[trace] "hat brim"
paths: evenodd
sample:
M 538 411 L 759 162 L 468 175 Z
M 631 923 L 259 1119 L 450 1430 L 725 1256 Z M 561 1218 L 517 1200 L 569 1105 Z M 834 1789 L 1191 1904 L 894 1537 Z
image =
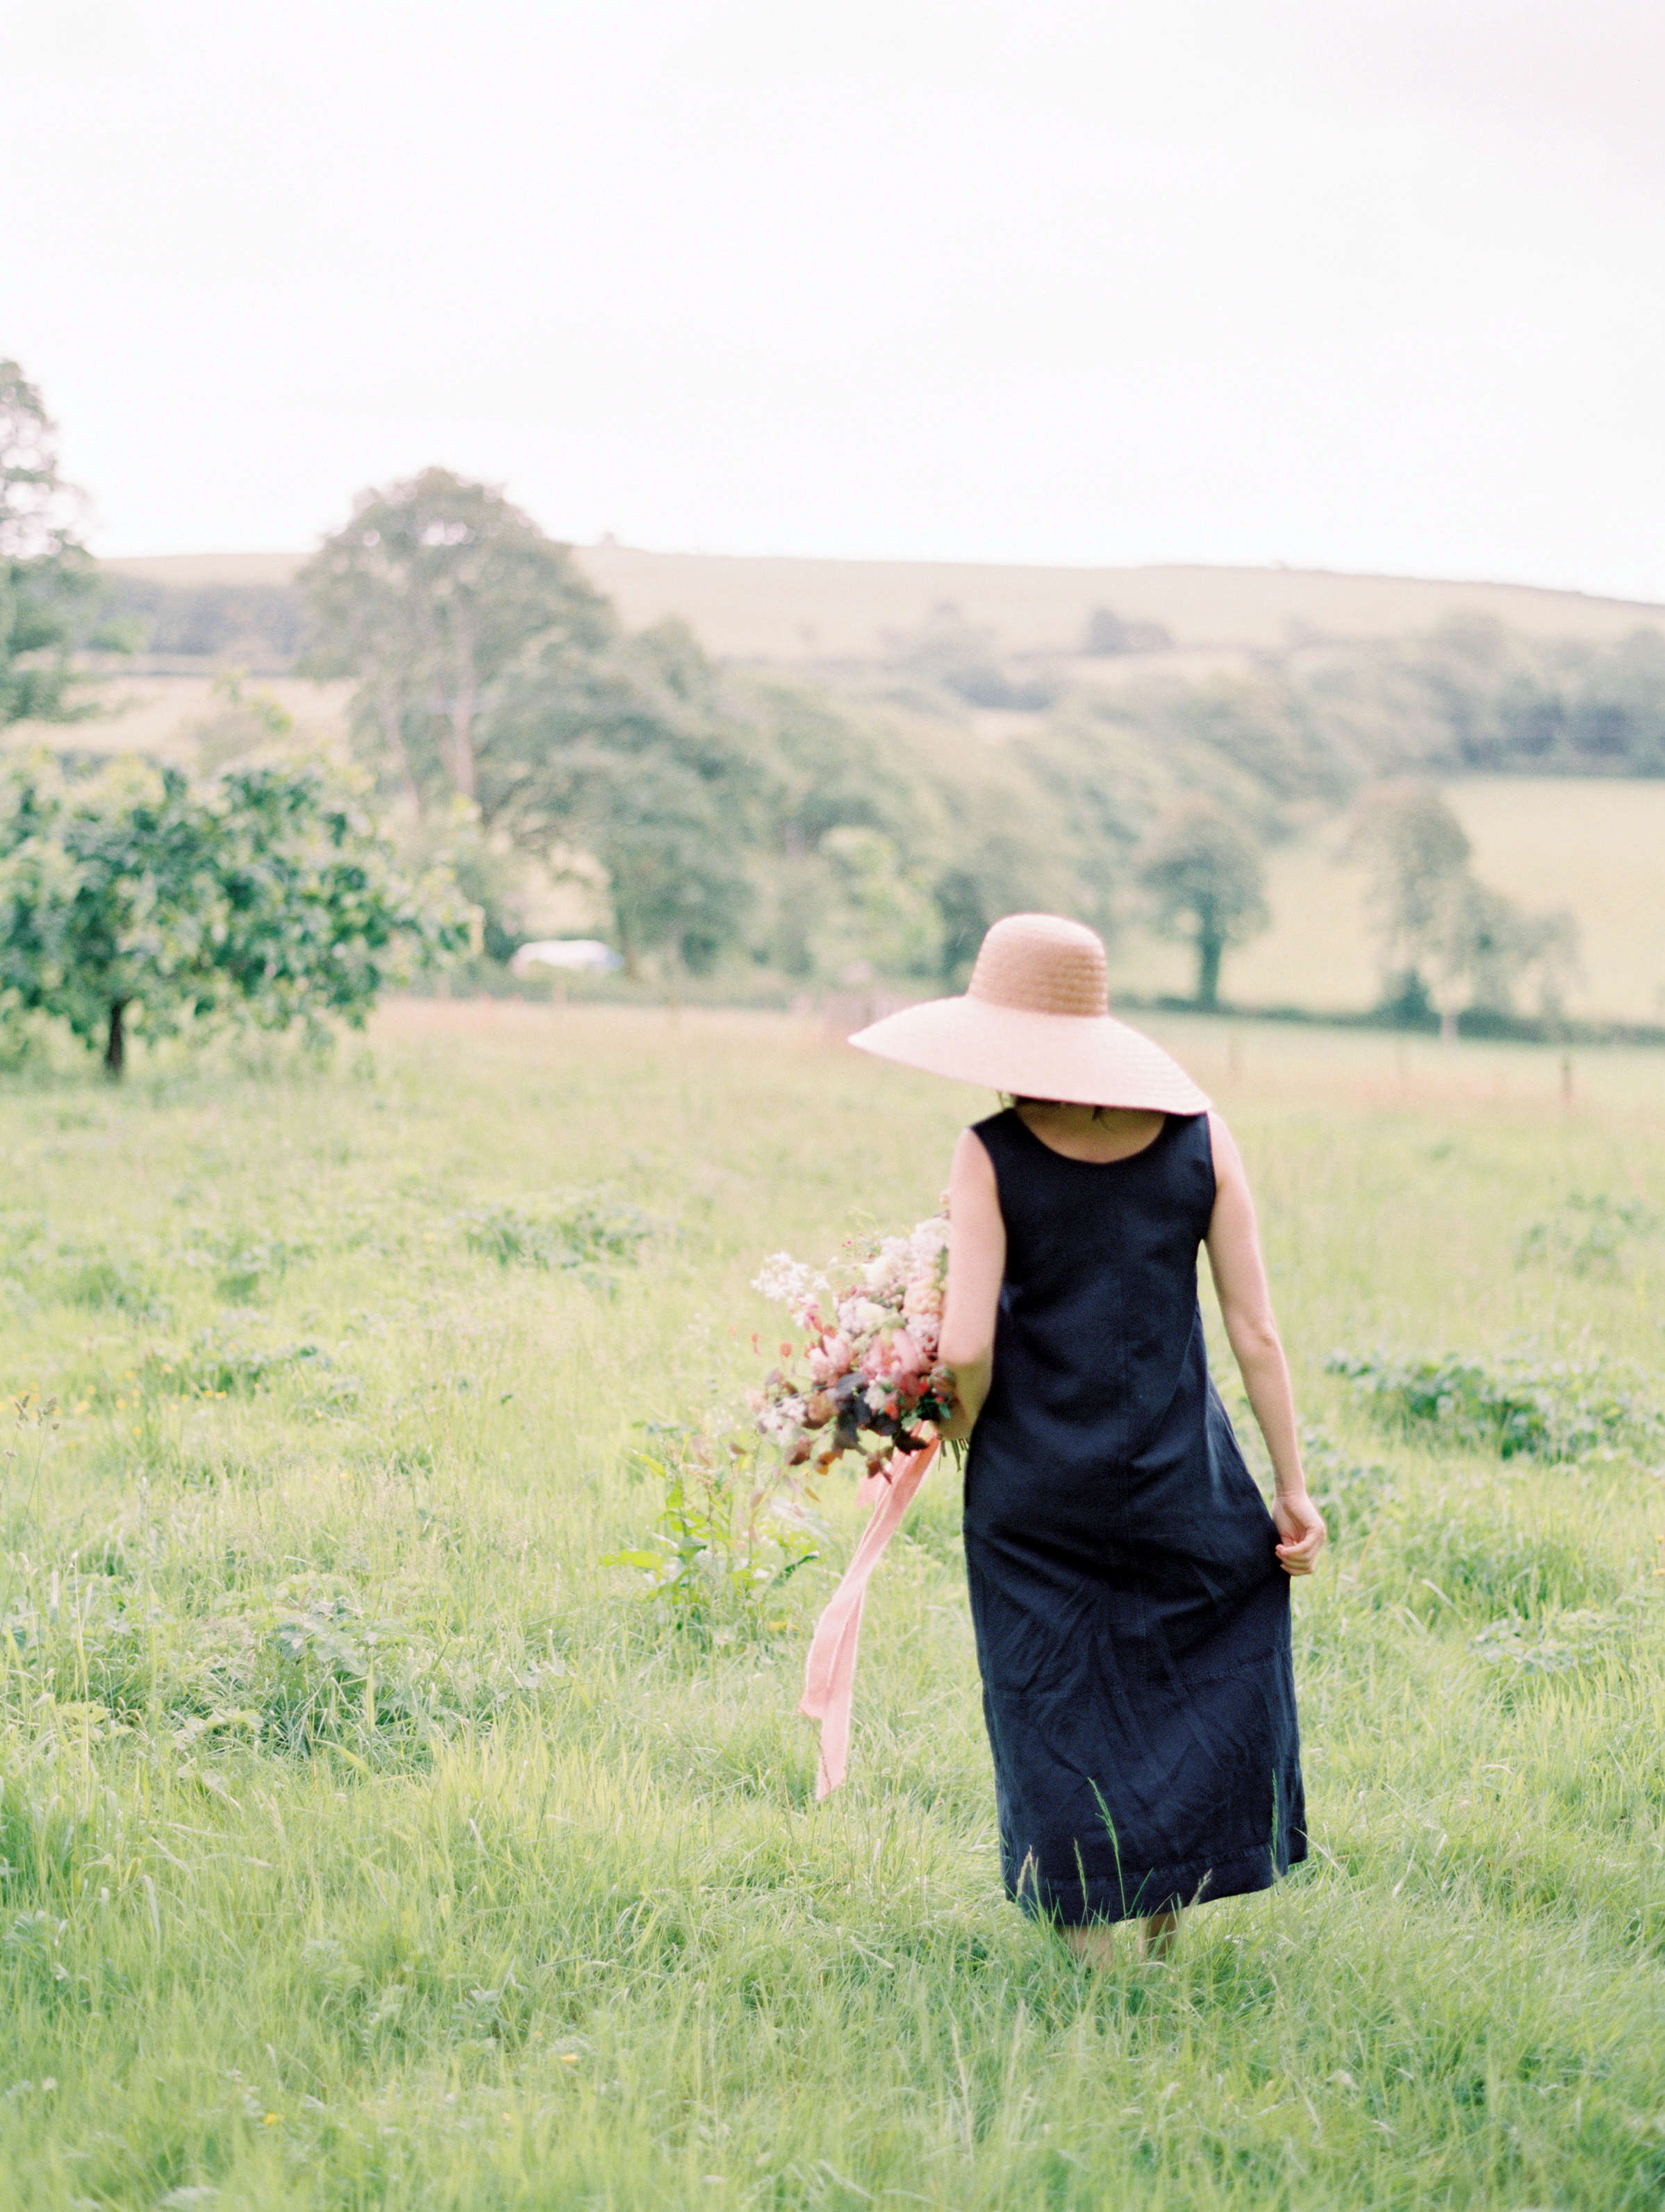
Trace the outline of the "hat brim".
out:
M 848 1042 L 864 1052 L 921 1071 L 1009 1094 L 1083 1104 L 1185 1115 L 1204 1112 L 1211 1101 L 1176 1060 L 1148 1037 L 1113 1017 L 1057 1014 L 1014 1008 L 965 996 L 923 1002 L 888 1016 L 851 1036 Z

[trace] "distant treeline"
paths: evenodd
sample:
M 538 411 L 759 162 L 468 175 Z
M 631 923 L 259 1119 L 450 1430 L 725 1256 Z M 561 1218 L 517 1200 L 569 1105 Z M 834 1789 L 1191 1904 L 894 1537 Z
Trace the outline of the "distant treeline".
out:
M 1644 627 L 1614 644 L 1529 640 L 1489 617 L 1457 617 L 1425 635 L 1379 643 L 1305 646 L 1286 656 L 1266 656 L 1251 672 L 1194 682 L 1150 681 L 1106 699 L 1073 683 L 1066 655 L 1002 656 L 994 634 L 944 607 L 915 635 L 892 637 L 875 665 L 955 702 L 1046 714 L 1064 734 L 1087 720 L 1133 726 L 1168 748 L 1224 752 L 1278 797 L 1335 795 L 1382 775 L 1461 772 L 1665 776 L 1665 630 Z M 176 586 L 116 574 L 106 579 L 107 609 L 143 653 L 282 672 L 302 659 L 309 635 L 307 601 L 298 585 Z M 1164 630 L 1097 610 L 1076 652 L 1098 657 L 1158 652 L 1171 642 Z
M 292 665 L 304 648 L 307 624 L 306 604 L 299 588 L 291 585 L 210 585 L 182 586 L 117 574 L 106 576 L 107 612 L 138 652 L 160 659 L 200 659 L 218 666 L 234 661 L 261 675 L 283 672 Z

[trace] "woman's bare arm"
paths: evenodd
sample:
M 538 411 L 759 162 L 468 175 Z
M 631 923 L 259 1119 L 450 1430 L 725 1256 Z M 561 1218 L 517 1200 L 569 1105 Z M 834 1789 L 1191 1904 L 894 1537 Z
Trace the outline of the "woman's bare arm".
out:
M 1006 1261 L 1006 1236 L 992 1161 L 981 1141 L 968 1128 L 958 1139 L 951 1170 L 949 1202 L 951 1232 L 945 1306 L 939 1341 L 939 1357 L 956 1378 L 956 1411 L 942 1432 L 950 1440 L 968 1437 L 987 1395 L 991 1378 L 996 1316 Z
M 1310 1572 L 1327 1535 L 1322 1518 L 1306 1493 L 1289 1371 L 1273 1315 L 1246 1171 L 1233 1138 L 1219 1115 L 1210 1114 L 1210 1125 L 1217 1193 L 1206 1240 L 1210 1264 L 1226 1333 L 1272 1460 L 1277 1492 L 1273 1510 L 1280 1540 L 1276 1552 L 1286 1571 L 1295 1575 Z

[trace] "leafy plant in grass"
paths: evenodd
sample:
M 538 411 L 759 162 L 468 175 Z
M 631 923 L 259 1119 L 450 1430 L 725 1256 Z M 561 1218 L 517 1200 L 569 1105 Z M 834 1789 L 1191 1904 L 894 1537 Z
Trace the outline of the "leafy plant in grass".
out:
M 1640 1619 L 1637 1594 L 1628 1593 L 1613 1606 L 1573 1607 L 1534 1623 L 1510 1616 L 1491 1621 L 1470 1640 L 1469 1649 L 1483 1664 L 1515 1678 L 1572 1674 L 1601 1662 L 1616 1650 L 1628 1656 Z
M 663 1485 L 664 1504 L 646 1545 L 607 1555 L 603 1564 L 630 1567 L 643 1578 L 643 1598 L 673 1627 L 706 1645 L 756 1639 L 779 1632 L 789 1624 L 778 1601 L 787 1581 L 817 1555 L 814 1523 L 788 1492 L 783 1470 L 764 1471 L 757 1438 L 714 1437 L 703 1430 L 677 1425 L 647 1425 L 652 1443 L 631 1455 L 631 1473 Z
M 1610 1194 L 1572 1193 L 1557 1212 L 1529 1221 L 1522 1227 L 1516 1249 L 1516 1264 L 1540 1261 L 1570 1267 L 1576 1274 L 1614 1274 L 1627 1244 L 1665 1231 L 1665 1214 L 1640 1200 L 1613 1198 Z
M 1328 1370 L 1349 1378 L 1359 1400 L 1379 1421 L 1407 1435 L 1431 1428 L 1452 1442 L 1494 1450 L 1505 1458 L 1522 1455 L 1564 1462 L 1600 1449 L 1651 1450 L 1665 1441 L 1665 1416 L 1657 1404 L 1607 1363 L 1579 1364 L 1506 1356 L 1492 1361 L 1477 1355 L 1396 1355 L 1335 1351 L 1325 1363 Z
M 204 1237 L 198 1246 L 185 1255 L 187 1265 L 211 1274 L 217 1295 L 239 1304 L 251 1303 L 293 1268 L 315 1258 L 315 1247 L 308 1242 L 280 1236 L 268 1236 L 245 1226 Z
M 204 1331 L 184 1352 L 170 1352 L 156 1350 L 148 1353 L 137 1375 L 144 1394 L 153 1397 L 172 1394 L 187 1397 L 214 1397 L 251 1393 L 297 1371 L 327 1372 L 332 1364 L 328 1351 L 307 1340 L 266 1346 L 242 1344 L 212 1329 Z
M 33 1733 L 64 1726 L 167 1737 L 179 1751 L 204 1754 L 238 1740 L 295 1755 L 330 1743 L 382 1759 L 493 1722 L 511 1709 L 535 1706 L 568 1671 L 546 1635 L 539 1649 L 530 1632 L 501 1626 L 467 1637 L 436 1636 L 390 1610 L 372 1608 L 345 1576 L 304 1571 L 268 1588 L 223 1589 L 206 1606 L 185 1609 L 123 1577 L 60 1566 L 41 1570 L 8 1602 L 0 1627 L 9 1647 L 8 1670 L 0 1674 L 0 1711 Z
M 599 1192 L 578 1194 L 562 1206 L 539 1210 L 502 1201 L 467 1208 L 461 1216 L 462 1237 L 470 1249 L 497 1261 L 501 1266 L 526 1265 L 547 1271 L 576 1270 L 592 1279 L 605 1280 L 610 1267 L 634 1264 L 653 1225 L 645 1214 Z

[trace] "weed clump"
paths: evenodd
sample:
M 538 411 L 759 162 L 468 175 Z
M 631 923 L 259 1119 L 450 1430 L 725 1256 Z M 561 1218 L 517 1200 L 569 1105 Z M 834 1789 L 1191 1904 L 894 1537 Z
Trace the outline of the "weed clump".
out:
M 1358 1400 L 1379 1423 L 1406 1435 L 1435 1428 L 1451 1443 L 1496 1451 L 1503 1458 L 1524 1455 L 1549 1461 L 1570 1461 L 1602 1449 L 1646 1451 L 1665 1443 L 1665 1412 L 1606 1362 L 1587 1364 L 1505 1356 L 1495 1360 L 1462 1354 L 1399 1356 L 1336 1351 L 1325 1361 L 1326 1370 L 1351 1380 Z
M 790 1626 L 778 1602 L 786 1583 L 818 1555 L 816 1524 L 785 1486 L 783 1471 L 763 1471 L 757 1439 L 714 1438 L 696 1427 L 650 1424 L 651 1447 L 632 1453 L 632 1474 L 662 1484 L 664 1503 L 646 1544 L 607 1555 L 602 1564 L 630 1567 L 642 1577 L 642 1595 L 665 1623 L 704 1645 L 757 1640 Z
M 137 1378 L 151 1396 L 172 1394 L 187 1397 L 213 1397 L 251 1394 L 296 1372 L 327 1373 L 332 1364 L 328 1351 L 310 1340 L 267 1346 L 243 1344 L 210 1329 L 203 1332 L 185 1351 L 175 1354 L 153 1350 L 143 1361 Z
M 1634 1199 L 1615 1199 L 1607 1193 L 1584 1194 L 1574 1192 L 1555 1212 L 1530 1220 L 1522 1228 L 1516 1248 L 1516 1265 L 1541 1262 L 1570 1268 L 1576 1275 L 1615 1275 L 1628 1244 L 1665 1232 L 1665 1212 Z
M 1384 1506 L 1391 1503 L 1395 1493 L 1389 1469 L 1380 1462 L 1358 1462 L 1335 1444 L 1324 1429 L 1303 1427 L 1301 1437 L 1302 1459 L 1310 1493 L 1324 1516 L 1331 1543 L 1353 1543 L 1368 1534 Z
M 642 1212 L 598 1193 L 580 1194 L 558 1208 L 542 1210 L 507 1203 L 485 1204 L 465 1209 L 459 1219 L 465 1245 L 506 1267 L 518 1263 L 549 1272 L 575 1271 L 592 1279 L 605 1279 L 610 1269 L 637 1262 L 640 1247 L 653 1225 Z

